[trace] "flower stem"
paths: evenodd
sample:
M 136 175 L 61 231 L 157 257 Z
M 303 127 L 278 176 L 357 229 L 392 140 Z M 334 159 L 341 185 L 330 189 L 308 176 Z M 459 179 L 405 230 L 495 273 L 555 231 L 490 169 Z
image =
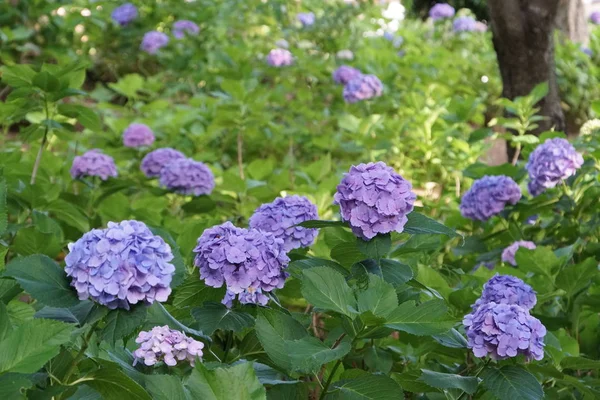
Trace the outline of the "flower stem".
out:
M 83 340 L 84 341 L 79 351 L 73 360 L 62 381 L 67 383 L 69 379 L 75 370 L 79 362 L 84 355 L 89 345 L 89 342 L 99 322 L 99 321 L 91 325 L 90 331 L 86 335 Z
M 243 161 L 243 137 L 241 132 L 238 132 L 237 137 L 237 159 L 240 177 L 243 181 L 245 178 L 244 174 Z

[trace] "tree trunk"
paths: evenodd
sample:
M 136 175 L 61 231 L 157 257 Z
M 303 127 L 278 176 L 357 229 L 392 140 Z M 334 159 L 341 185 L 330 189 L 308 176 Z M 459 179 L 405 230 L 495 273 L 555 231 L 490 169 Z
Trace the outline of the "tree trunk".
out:
M 585 7 L 583 0 L 559 0 L 556 24 L 558 28 L 572 41 L 587 47 L 589 43 L 589 33 Z
M 560 0 L 488 0 L 488 6 L 490 14 L 490 23 L 493 34 L 493 42 L 496 52 L 503 84 L 502 96 L 511 99 L 529 94 L 536 85 L 543 82 L 547 82 L 549 86 L 549 91 L 546 97 L 539 102 L 540 114 L 546 118 L 538 123 L 539 127 L 535 133 L 540 133 L 554 128 L 560 131 L 564 131 L 565 123 L 557 86 L 554 57 L 554 41 L 553 34 Z M 515 152 L 513 148 L 507 147 L 510 160 Z

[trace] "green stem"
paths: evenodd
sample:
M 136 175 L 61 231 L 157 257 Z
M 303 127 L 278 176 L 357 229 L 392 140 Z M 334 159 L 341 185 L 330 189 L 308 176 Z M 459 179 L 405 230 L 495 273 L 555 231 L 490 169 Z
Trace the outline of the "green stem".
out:
M 323 400 L 325 397 L 328 391 L 328 389 L 330 385 L 337 370 L 342 363 L 342 359 L 339 359 L 336 363 L 332 369 L 324 386 L 322 390 L 320 395 L 319 400 Z
M 84 355 L 89 345 L 89 342 L 99 322 L 99 321 L 91 326 L 90 330 L 84 338 L 84 342 L 76 356 L 74 358 L 62 381 L 66 383 L 69 379 L 75 370 L 79 362 Z
M 480 374 L 488 365 L 491 361 L 491 360 L 489 357 L 485 362 L 484 364 L 478 371 L 475 375 L 474 377 L 477 378 Z M 459 397 L 457 400 L 462 400 L 467 394 L 467 392 L 463 391 L 463 392 Z
M 31 185 L 35 184 L 37 174 L 41 160 L 44 148 L 45 148 L 49 131 L 49 112 L 47 99 L 44 97 L 45 108 L 46 118 L 46 124 L 44 134 L 40 148 L 36 157 L 31 177 L 30 183 Z
M 225 363 L 227 362 L 227 358 L 231 348 L 233 341 L 233 330 L 232 332 L 231 330 L 227 332 L 227 336 L 226 341 L 223 359 L 223 361 L 221 362 Z

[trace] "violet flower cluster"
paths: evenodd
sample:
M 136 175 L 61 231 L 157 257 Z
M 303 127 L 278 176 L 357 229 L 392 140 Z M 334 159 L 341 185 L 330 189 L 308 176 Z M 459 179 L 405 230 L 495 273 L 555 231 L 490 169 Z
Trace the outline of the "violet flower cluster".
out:
M 281 48 L 277 48 L 271 50 L 267 56 L 267 62 L 270 66 L 277 67 L 288 66 L 292 65 L 294 61 L 293 58 L 292 53 L 285 49 Z
M 528 190 L 533 196 L 537 196 L 547 189 L 554 187 L 562 181 L 574 175 L 578 169 L 582 166 L 584 161 L 582 155 L 576 151 L 574 147 L 565 139 L 559 138 L 553 138 L 546 141 L 540 145 L 530 154 L 528 162 L 526 166 L 529 176 Z
M 122 26 L 124 26 L 128 24 L 138 17 L 138 11 L 136 6 L 130 3 L 126 3 L 114 9 L 110 17 L 117 23 Z
M 161 148 L 148 153 L 143 159 L 141 165 L 141 171 L 149 178 L 158 177 L 163 167 L 174 160 L 186 158 L 184 154 L 172 148 Z
M 113 158 L 104 154 L 98 149 L 94 149 L 88 151 L 82 155 L 74 158 L 70 172 L 73 179 L 80 178 L 86 176 L 98 177 L 103 180 L 107 180 L 110 177 L 116 177 L 118 174 Z
M 205 230 L 199 239 L 195 250 L 195 265 L 200 269 L 200 278 L 209 286 L 218 288 L 225 284 L 228 292 L 222 302 L 230 307 L 236 295 L 241 303 L 254 303 L 264 305 L 268 302 L 268 297 L 263 293 L 270 292 L 276 288 L 282 288 L 288 275 L 285 270 L 290 260 L 285 252 L 283 239 L 276 238 L 273 234 L 253 229 L 245 229 L 236 227 L 230 221 Z
M 446 3 L 438 3 L 433 6 L 429 11 L 429 15 L 432 20 L 439 20 L 448 18 L 452 18 L 455 14 L 455 9 L 450 5 Z
M 345 85 L 352 80 L 358 76 L 362 75 L 361 71 L 355 68 L 346 65 L 342 65 L 335 70 L 333 74 L 333 79 L 335 83 Z
M 473 18 L 469 16 L 462 16 L 456 18 L 453 22 L 453 30 L 456 32 L 468 32 L 475 31 L 478 29 L 477 25 L 477 21 Z
M 214 175 L 208 166 L 203 163 L 187 158 L 178 158 L 164 165 L 159 174 L 159 182 L 161 186 L 180 194 L 197 196 L 210 194 L 215 186 Z
M 153 131 L 147 125 L 138 123 L 131 123 L 128 127 L 123 133 L 123 142 L 126 147 L 136 148 L 149 146 L 153 144 L 155 140 L 155 137 Z
M 341 181 L 334 196 L 334 204 L 339 204 L 342 219 L 350 224 L 351 228 L 355 235 L 365 240 L 371 239 L 378 234 L 385 234 L 393 231 L 402 232 L 407 221 L 407 216 L 413 209 L 416 196 L 412 191 L 412 184 L 383 162 L 353 165 Z
M 514 266 L 518 266 L 517 265 L 515 258 L 518 249 L 522 247 L 528 249 L 533 250 L 537 248 L 534 242 L 528 241 L 524 241 L 516 241 L 512 244 L 504 249 L 501 256 L 501 260 L 510 264 Z
M 302 196 L 294 195 L 283 198 L 279 197 L 270 203 L 262 204 L 249 219 L 249 227 L 255 229 L 271 233 L 276 237 L 284 241 L 284 251 L 289 251 L 293 249 L 304 247 L 308 247 L 313 244 L 318 234 L 318 229 L 304 228 L 296 225 L 305 221 L 318 219 L 318 214 L 317 207 L 310 200 Z
M 495 360 L 501 360 L 522 354 L 529 360 L 533 359 L 540 360 L 544 357 L 544 344 L 543 340 L 546 333 L 546 328 L 539 320 L 530 315 L 529 310 L 533 308 L 537 300 L 532 288 L 517 277 L 496 275 L 485 284 L 482 295 L 472 307 L 473 311 L 465 316 L 463 321 L 468 341 L 468 347 L 472 349 L 475 357 L 484 357 L 488 355 Z
M 296 18 L 302 25 L 304 27 L 312 26 L 315 22 L 315 15 L 312 11 L 307 13 L 298 13 Z
M 111 309 L 120 308 L 129 309 L 130 305 L 135 304 L 141 301 L 150 304 L 156 301 L 162 302 L 166 301 L 171 292 L 170 284 L 176 268 L 170 262 L 173 258 L 170 246 L 160 237 L 153 234 L 144 223 L 133 220 L 127 220 L 119 223 L 109 222 L 107 229 L 94 229 L 86 233 L 74 243 L 69 243 L 69 253 L 65 259 L 66 264 L 65 271 L 68 277 L 72 278 L 71 285 L 75 287 L 81 300 L 90 298 Z
M 461 214 L 465 217 L 474 220 L 485 221 L 503 211 L 507 204 L 516 204 L 520 199 L 522 195 L 519 187 L 516 182 L 507 176 L 500 175 L 498 176 L 485 176 L 475 181 L 471 188 L 466 192 L 461 201 L 460 208 Z
M 344 100 L 348 103 L 355 103 L 359 101 L 381 96 L 383 92 L 383 83 L 374 75 L 358 75 L 346 84 L 343 90 L 343 94 Z
M 191 21 L 187 20 L 179 20 L 174 23 L 173 28 L 173 36 L 177 39 L 183 39 L 186 35 L 190 36 L 194 36 L 198 35 L 200 30 L 197 24 Z
M 143 38 L 140 46 L 141 50 L 153 55 L 157 53 L 159 49 L 166 46 L 169 42 L 169 37 L 165 33 L 157 31 L 150 31 L 145 34 Z
M 194 367 L 196 358 L 201 358 L 203 354 L 202 349 L 205 347 L 203 343 L 187 336 L 182 332 L 170 329 L 167 324 L 164 326 L 157 326 L 148 331 L 141 331 L 135 341 L 139 344 L 139 348 L 134 351 L 134 366 L 141 358 L 146 366 L 151 366 L 162 361 L 169 366 L 176 366 L 178 361 L 187 361 Z
M 595 11 L 590 14 L 590 20 L 592 23 L 597 25 L 600 24 L 600 11 Z

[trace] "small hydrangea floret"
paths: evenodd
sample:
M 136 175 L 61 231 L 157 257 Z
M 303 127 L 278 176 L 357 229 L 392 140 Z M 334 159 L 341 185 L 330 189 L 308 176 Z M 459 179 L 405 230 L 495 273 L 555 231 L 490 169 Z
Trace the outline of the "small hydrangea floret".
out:
M 430 9 L 429 14 L 430 18 L 435 21 L 436 20 L 451 18 L 455 15 L 455 8 L 450 5 L 446 3 L 437 3 Z
M 531 310 L 535 305 L 537 300 L 535 291 L 530 286 L 520 279 L 516 277 L 508 275 L 496 275 L 484 284 L 481 297 L 471 306 L 473 310 L 484 304 L 492 302 L 499 304 L 512 304 L 517 305 L 526 310 Z
M 515 259 L 516 254 L 519 248 L 524 248 L 532 250 L 536 249 L 536 244 L 530 241 L 526 241 L 520 240 L 522 241 L 516 241 L 509 246 L 504 249 L 501 256 L 502 261 L 510 264 L 517 267 L 517 263 Z
M 413 209 L 416 196 L 412 191 L 412 184 L 383 162 L 353 165 L 349 172 L 345 174 L 337 188 L 334 198 L 334 203 L 339 205 L 342 219 L 349 223 L 355 235 L 365 240 L 371 239 L 378 234 L 385 234 L 393 231 L 402 232 L 407 221 L 407 216 Z
M 462 16 L 457 18 L 453 22 L 453 30 L 456 32 L 468 32 L 475 31 L 482 28 L 477 25 L 477 21 L 473 18 L 469 16 Z
M 189 362 L 191 366 L 195 365 L 196 358 L 201 358 L 203 354 L 202 349 L 205 347 L 203 343 L 187 336 L 182 332 L 170 329 L 166 324 L 165 326 L 157 326 L 148 331 L 141 331 L 135 341 L 140 345 L 133 353 L 135 358 L 134 365 L 140 360 L 143 360 L 144 364 L 148 366 L 152 366 L 159 362 L 163 362 L 169 366 L 175 366 L 178 362 L 185 361 Z
M 157 31 L 150 31 L 145 34 L 143 38 L 140 46 L 141 50 L 153 55 L 157 53 L 160 49 L 166 46 L 169 42 L 169 37 L 165 33 Z
M 346 65 L 342 65 L 335 70 L 333 74 L 333 80 L 338 84 L 346 85 L 349 82 L 362 74 L 360 70 Z
M 104 154 L 98 149 L 94 149 L 88 151 L 82 155 L 74 158 L 70 173 L 73 179 L 78 179 L 86 176 L 97 177 L 103 180 L 107 180 L 110 177 L 116 177 L 118 174 L 113 158 Z
M 198 196 L 210 194 L 215 186 L 214 176 L 210 168 L 203 163 L 187 158 L 180 158 L 167 163 L 161 170 L 159 176 L 159 182 L 161 186 L 180 194 Z
M 187 20 L 179 20 L 174 23 L 173 28 L 173 36 L 177 39 L 182 39 L 186 36 L 194 36 L 198 35 L 200 30 L 197 24 L 191 21 Z
M 348 103 L 355 103 L 359 101 L 366 100 L 381 96 L 383 92 L 383 83 L 374 75 L 357 75 L 354 79 L 350 80 L 345 86 L 343 90 L 343 94 L 344 100 Z
M 150 127 L 144 124 L 136 123 L 131 123 L 128 127 L 123 133 L 123 144 L 127 147 L 135 148 L 142 147 L 146 147 L 151 145 L 155 142 L 155 137 L 153 132 Z
M 312 26 L 315 22 L 315 14 L 312 12 L 309 12 L 305 13 L 298 13 L 297 15 L 297 19 L 302 25 L 304 27 Z
M 293 64 L 294 60 L 293 59 L 292 53 L 285 49 L 281 48 L 277 48 L 272 50 L 271 50 L 267 56 L 267 62 L 270 66 L 277 67 L 289 66 Z
M 149 178 L 154 178 L 159 176 L 162 169 L 165 165 L 175 160 L 185 158 L 184 154 L 172 148 L 160 148 L 149 153 L 143 158 L 140 169 Z
M 519 186 L 514 180 L 506 176 L 501 175 L 497 176 L 486 176 L 475 181 L 472 186 L 461 199 L 460 210 L 463 216 L 473 220 L 486 221 L 493 216 L 502 212 L 507 204 L 516 204 L 520 199 L 522 195 Z
M 590 14 L 590 20 L 593 24 L 597 25 L 600 24 L 600 11 L 595 11 Z
M 131 22 L 136 19 L 138 15 L 138 11 L 135 5 L 130 3 L 126 3 L 114 9 L 110 17 L 117 23 L 122 26 L 128 25 Z

